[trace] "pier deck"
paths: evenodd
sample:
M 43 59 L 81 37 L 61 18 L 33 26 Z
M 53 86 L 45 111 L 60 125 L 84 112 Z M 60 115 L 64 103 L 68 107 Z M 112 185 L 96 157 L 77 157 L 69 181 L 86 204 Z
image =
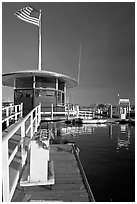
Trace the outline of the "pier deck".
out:
M 29 199 L 27 200 L 34 202 L 39 201 L 50 201 L 75 202 L 90 202 L 88 193 L 83 182 L 77 162 L 75 157 L 72 151 L 72 146 L 67 144 L 52 144 L 50 148 L 50 156 L 54 163 L 55 179 L 55 183 L 50 190 L 49 186 L 43 186 L 23 187 L 25 188 L 17 187 L 17 188 L 13 197 L 12 201 L 14 202 L 18 202 L 23 201 Z

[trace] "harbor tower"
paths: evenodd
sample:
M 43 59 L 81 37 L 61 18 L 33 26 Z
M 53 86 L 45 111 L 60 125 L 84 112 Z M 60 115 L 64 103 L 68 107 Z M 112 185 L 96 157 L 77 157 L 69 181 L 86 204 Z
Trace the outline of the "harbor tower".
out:
M 4 86 L 13 87 L 14 89 L 14 104 L 24 103 L 23 104 L 23 114 L 24 116 L 40 103 L 41 103 L 41 109 L 42 112 L 46 112 L 51 111 L 51 106 L 53 107 L 55 112 L 64 112 L 66 107 L 67 99 L 67 89 L 70 88 L 74 87 L 77 85 L 77 81 L 69 76 L 54 72 L 47 71 L 41 70 L 26 70 L 24 71 L 20 71 L 9 73 L 3 74 L 2 77 L 2 83 Z

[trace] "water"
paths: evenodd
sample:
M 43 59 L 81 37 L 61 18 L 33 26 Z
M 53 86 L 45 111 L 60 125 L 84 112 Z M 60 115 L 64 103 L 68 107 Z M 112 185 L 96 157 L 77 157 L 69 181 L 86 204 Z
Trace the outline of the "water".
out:
M 109 134 L 110 130 L 110 127 L 103 128 L 99 127 L 95 129 L 95 132 L 91 134 L 86 134 L 81 136 L 76 137 L 76 144 L 80 147 L 81 151 L 80 157 L 86 173 L 91 187 L 96 200 L 97 201 L 107 201 L 120 202 L 135 201 L 135 172 L 134 139 L 135 134 L 134 133 L 134 129 L 128 126 L 120 125 L 122 126 L 117 125 L 111 126 L 112 130 L 112 135 Z
M 110 125 L 84 125 L 77 127 L 66 126 L 62 124 L 58 123 L 53 125 L 53 130 L 55 138 L 54 141 L 56 143 L 65 143 L 69 141 L 76 143 L 80 150 L 80 158 L 96 201 L 99 202 L 109 201 L 116 202 L 135 202 L 135 127 L 127 125 L 120 125 L 116 124 Z

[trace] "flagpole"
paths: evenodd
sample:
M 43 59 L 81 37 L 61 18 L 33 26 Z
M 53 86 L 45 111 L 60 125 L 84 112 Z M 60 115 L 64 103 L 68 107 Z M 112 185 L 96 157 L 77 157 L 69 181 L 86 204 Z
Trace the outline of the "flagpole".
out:
M 38 58 L 38 70 L 41 71 L 42 62 L 41 51 L 42 51 L 41 46 L 41 14 L 42 16 L 41 11 L 40 9 L 39 22 L 39 45 Z
M 81 59 L 81 42 L 80 44 L 80 48 L 79 57 L 79 61 L 78 74 L 78 84 L 79 86 L 80 75 L 80 71 Z

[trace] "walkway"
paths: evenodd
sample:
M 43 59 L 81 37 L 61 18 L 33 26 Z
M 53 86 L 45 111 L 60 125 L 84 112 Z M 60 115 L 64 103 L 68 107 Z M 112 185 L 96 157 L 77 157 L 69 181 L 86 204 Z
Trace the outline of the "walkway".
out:
M 12 201 L 16 202 L 25 201 L 29 201 L 34 202 L 39 201 L 53 201 L 74 202 L 89 202 L 89 197 L 81 176 L 76 159 L 72 151 L 72 146 L 67 144 L 54 144 L 56 145 L 51 145 L 50 152 L 50 157 L 54 162 L 55 179 L 55 183 L 52 187 L 51 189 L 47 186 L 42 186 L 26 187 L 22 188 L 18 187 L 15 192 L 15 194 L 12 200 Z

